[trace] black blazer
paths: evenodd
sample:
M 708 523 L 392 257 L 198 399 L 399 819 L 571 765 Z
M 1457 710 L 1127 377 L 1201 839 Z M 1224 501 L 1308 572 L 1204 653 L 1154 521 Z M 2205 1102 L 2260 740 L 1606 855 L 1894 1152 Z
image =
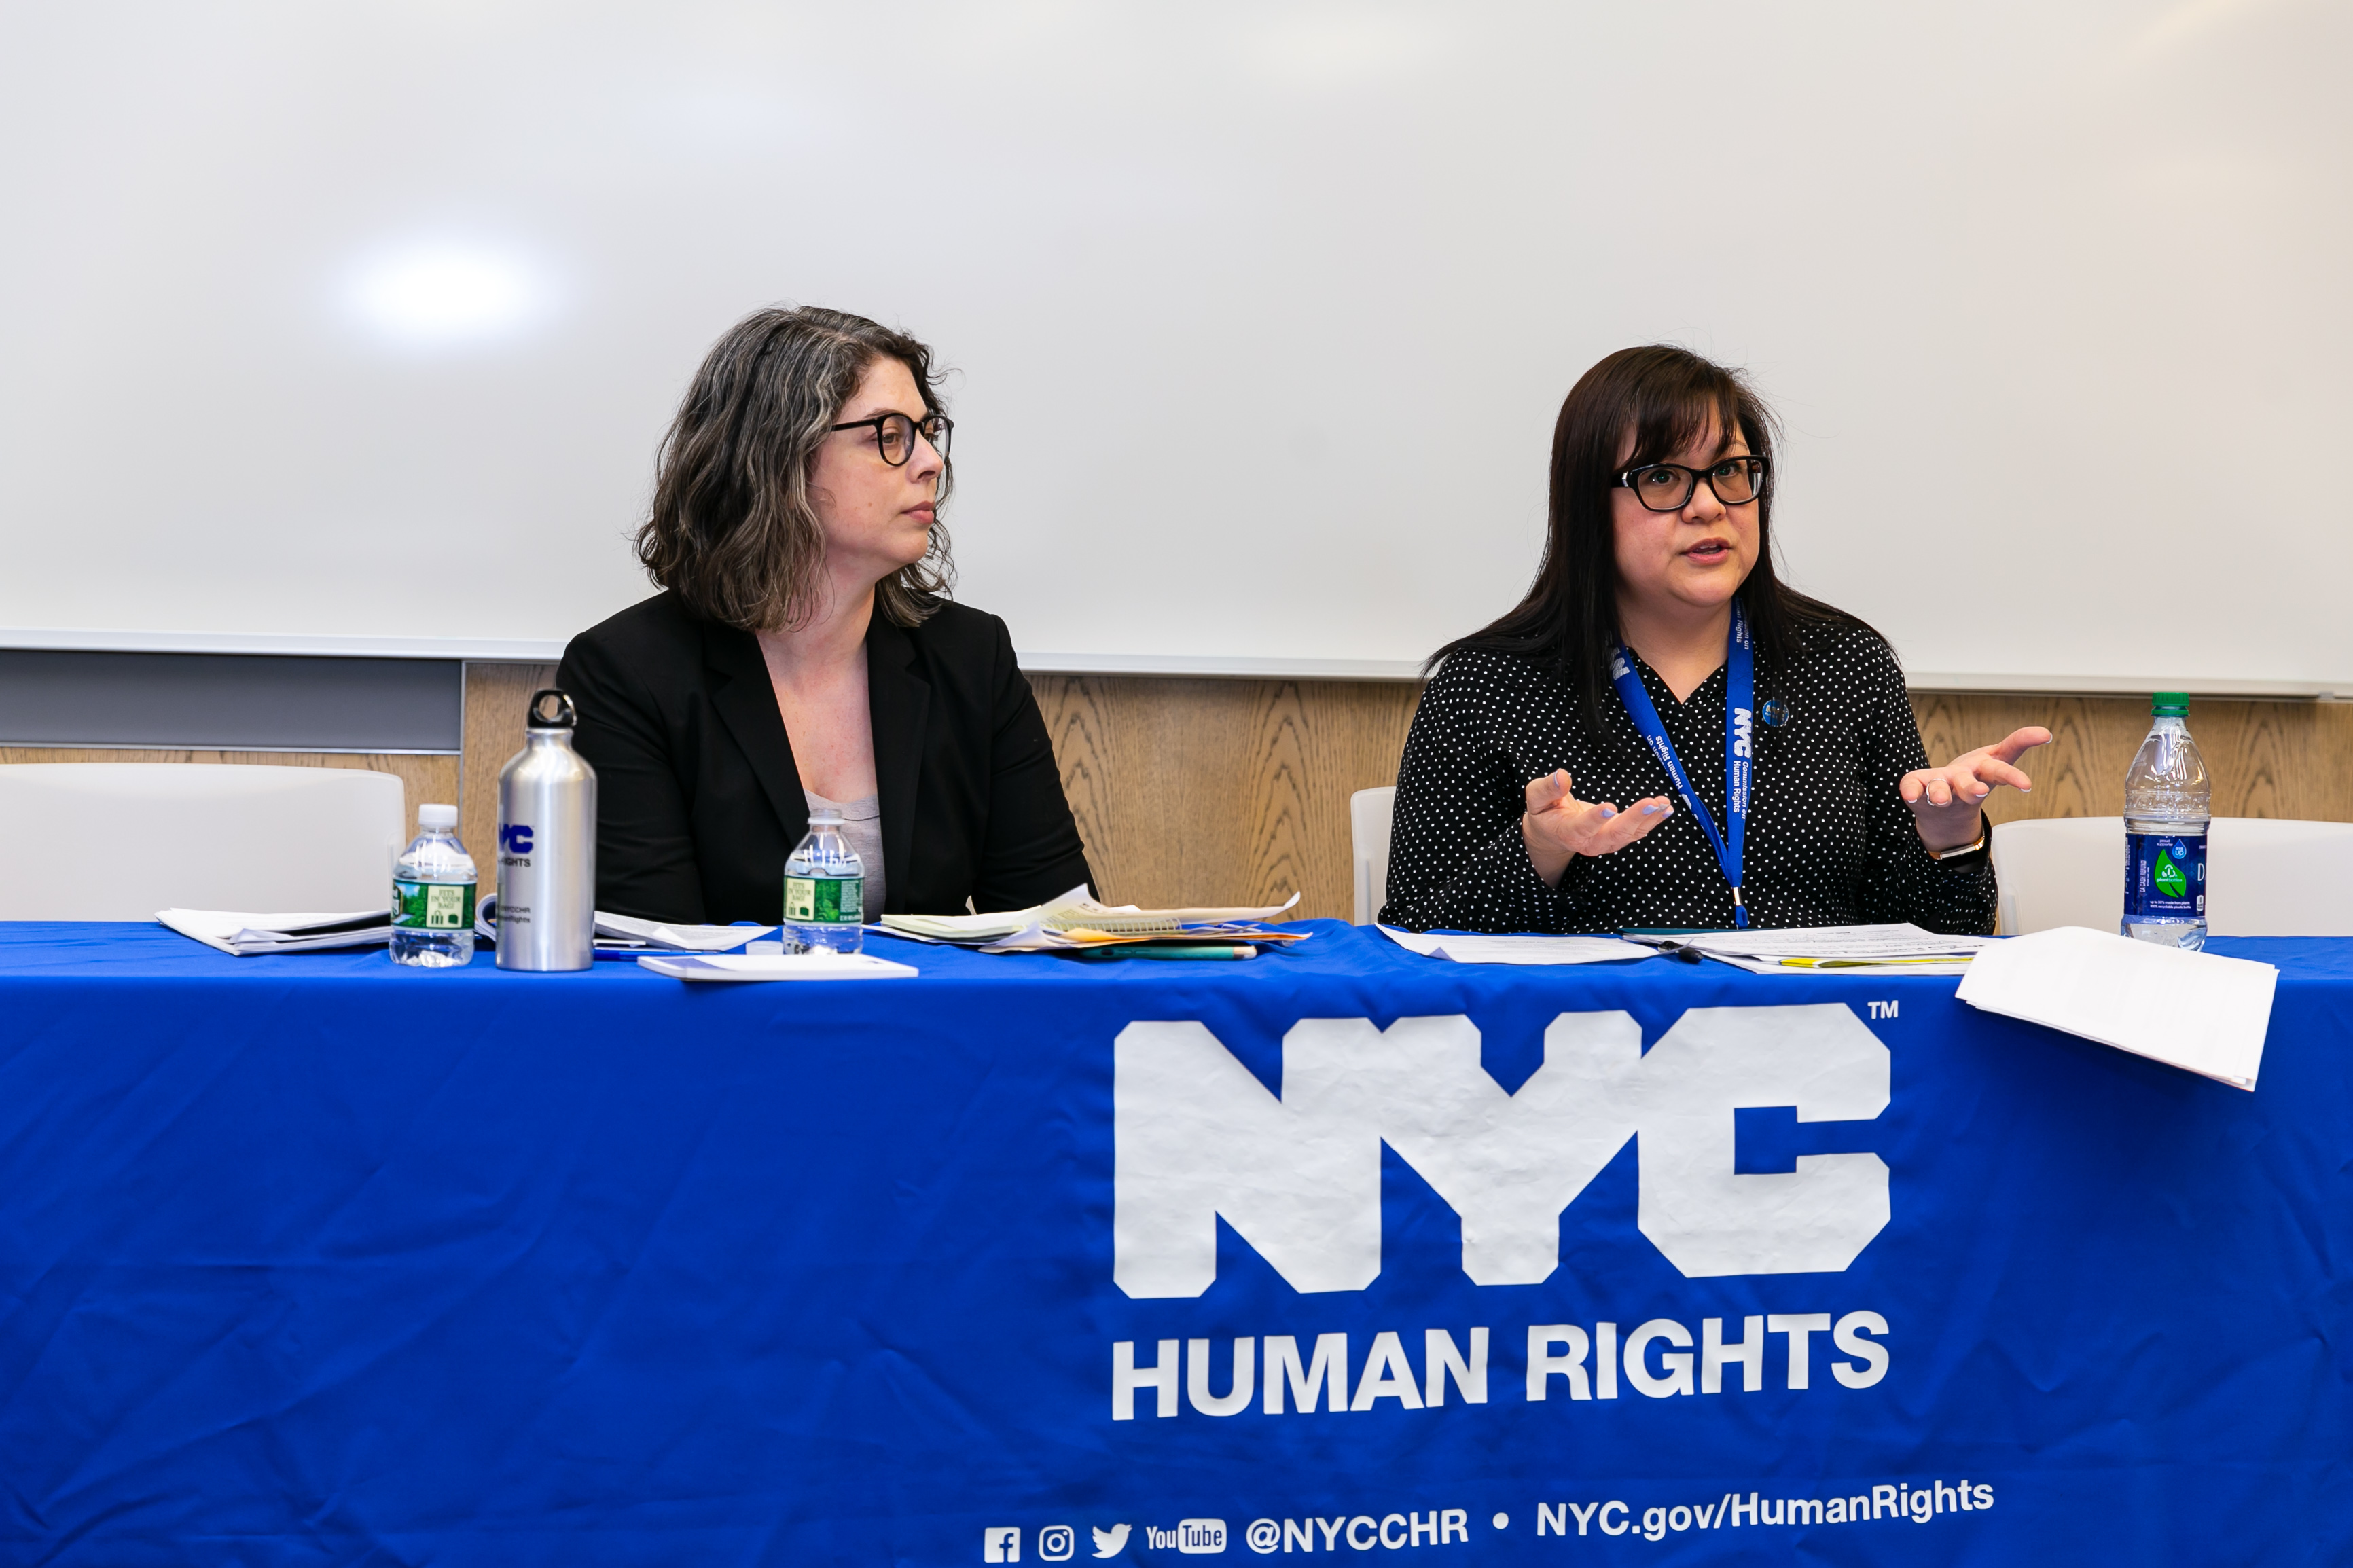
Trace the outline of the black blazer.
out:
M 777 921 L 781 911 L 783 863 L 807 829 L 807 804 L 775 693 L 754 634 L 697 619 L 668 592 L 629 608 L 571 640 L 556 678 L 577 709 L 576 749 L 598 773 L 597 908 L 610 912 L 682 922 Z M 951 602 L 913 630 L 875 616 L 865 645 L 889 906 L 886 912 L 963 913 L 969 896 L 979 911 L 1024 908 L 1092 881 L 1042 717 L 998 618 Z

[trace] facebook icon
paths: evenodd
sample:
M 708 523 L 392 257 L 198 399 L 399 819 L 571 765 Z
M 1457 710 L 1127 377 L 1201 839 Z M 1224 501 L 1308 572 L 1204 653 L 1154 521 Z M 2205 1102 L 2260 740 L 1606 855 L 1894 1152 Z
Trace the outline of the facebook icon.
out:
M 1020 1530 L 1017 1527 L 990 1527 L 984 1530 L 984 1561 L 990 1563 L 1017 1563 L 1020 1560 Z

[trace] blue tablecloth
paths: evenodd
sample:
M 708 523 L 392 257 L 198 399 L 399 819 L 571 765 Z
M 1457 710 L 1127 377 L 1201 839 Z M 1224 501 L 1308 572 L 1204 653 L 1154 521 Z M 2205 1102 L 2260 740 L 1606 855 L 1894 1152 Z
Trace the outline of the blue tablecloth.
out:
M 2283 970 L 2258 1090 L 2252 1094 L 1958 1005 L 1951 979 L 1755 975 L 1662 961 L 1568 969 L 1456 966 L 1404 953 L 1373 932 L 1322 922 L 1301 949 L 1237 964 L 993 958 L 878 941 L 917 981 L 693 987 L 608 962 L 575 977 L 398 970 L 380 952 L 232 960 L 153 927 L 0 926 L 0 1559 L 88 1563 L 944 1563 L 1408 1552 L 1491 1561 L 2282 1564 L 2353 1562 L 2353 943 L 2218 942 Z

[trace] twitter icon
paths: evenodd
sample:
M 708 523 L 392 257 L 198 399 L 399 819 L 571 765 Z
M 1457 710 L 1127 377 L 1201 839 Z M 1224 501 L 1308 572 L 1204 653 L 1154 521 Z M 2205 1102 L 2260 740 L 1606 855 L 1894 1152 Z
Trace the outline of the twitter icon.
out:
M 1128 1523 L 1117 1523 L 1108 1531 L 1091 1527 L 1094 1546 L 1094 1556 L 1099 1559 L 1109 1558 L 1118 1555 L 1126 1544 L 1132 1528 Z

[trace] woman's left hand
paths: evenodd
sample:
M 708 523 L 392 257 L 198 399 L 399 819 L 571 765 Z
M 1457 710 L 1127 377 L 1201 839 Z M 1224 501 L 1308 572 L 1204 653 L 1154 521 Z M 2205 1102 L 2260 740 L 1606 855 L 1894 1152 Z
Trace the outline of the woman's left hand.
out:
M 1972 844 L 1982 833 L 1981 804 L 1995 787 L 2006 784 L 2024 792 L 2031 790 L 2031 779 L 2013 764 L 2026 752 L 2052 739 L 2047 728 L 2030 726 L 2017 730 L 2000 742 L 1966 752 L 1942 767 L 1908 772 L 1899 783 L 1899 795 L 1914 814 L 1915 827 L 1924 844 L 1932 851 L 1942 852 Z

